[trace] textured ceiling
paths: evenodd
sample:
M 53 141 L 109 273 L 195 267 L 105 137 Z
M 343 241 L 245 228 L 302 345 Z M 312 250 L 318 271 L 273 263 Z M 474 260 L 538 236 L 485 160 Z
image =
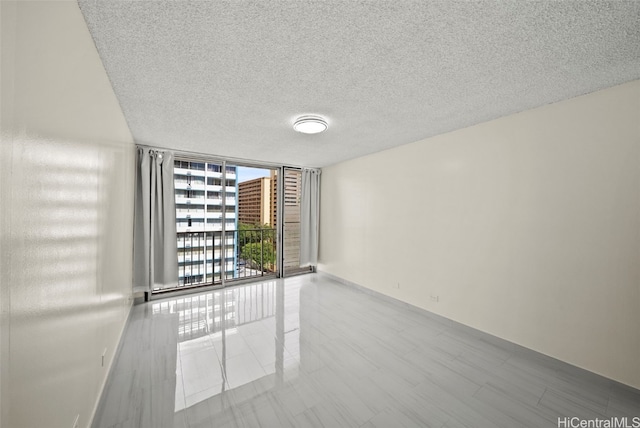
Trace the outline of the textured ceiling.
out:
M 139 143 L 203 153 L 305 166 L 324 166 L 524 110 L 640 78 L 640 1 L 561 1 L 543 2 L 517 1 L 282 1 L 117 1 L 78 0 L 133 135 Z M 330 128 L 323 134 L 305 135 L 294 132 L 291 126 L 296 116 L 313 113 L 327 117 Z

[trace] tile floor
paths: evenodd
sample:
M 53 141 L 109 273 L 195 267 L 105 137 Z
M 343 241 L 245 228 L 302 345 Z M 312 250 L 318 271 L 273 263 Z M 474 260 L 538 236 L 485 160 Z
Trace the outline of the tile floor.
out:
M 409 309 L 314 274 L 166 299 L 134 306 L 122 345 L 94 420 L 94 427 L 392 427 L 559 427 L 558 418 L 606 419 L 627 417 L 627 424 L 640 423 L 640 392 L 558 361 L 428 313 Z

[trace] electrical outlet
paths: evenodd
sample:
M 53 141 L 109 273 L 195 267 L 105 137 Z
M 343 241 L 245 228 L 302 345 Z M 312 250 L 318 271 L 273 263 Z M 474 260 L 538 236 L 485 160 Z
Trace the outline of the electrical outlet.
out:
M 78 414 L 75 419 L 74 424 L 73 422 L 72 428 L 78 428 L 79 426 L 79 417 L 80 415 Z
M 398 281 L 395 285 L 395 288 L 398 289 L 400 288 L 400 284 Z
M 439 296 L 437 295 L 431 295 L 430 297 L 432 301 L 437 302 L 439 302 Z

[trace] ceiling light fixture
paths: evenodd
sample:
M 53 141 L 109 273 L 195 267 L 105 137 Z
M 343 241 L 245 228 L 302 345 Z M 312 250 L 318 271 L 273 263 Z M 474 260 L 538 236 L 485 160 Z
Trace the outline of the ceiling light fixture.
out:
M 302 116 L 296 119 L 293 126 L 295 131 L 307 134 L 314 134 L 319 133 L 324 131 L 328 128 L 328 124 L 322 117 L 310 115 Z

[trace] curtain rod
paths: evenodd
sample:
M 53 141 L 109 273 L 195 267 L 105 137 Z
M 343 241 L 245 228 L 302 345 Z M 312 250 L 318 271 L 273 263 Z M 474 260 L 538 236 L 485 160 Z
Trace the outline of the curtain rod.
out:
M 312 167 L 306 167 L 295 165 L 280 164 L 272 162 L 267 162 L 223 156 L 219 156 L 190 151 L 170 149 L 172 148 L 159 147 L 136 143 L 136 147 L 141 147 L 156 150 L 167 150 L 172 152 L 179 157 L 188 158 L 195 160 L 200 160 L 221 162 L 224 161 L 228 163 L 237 164 L 240 166 L 251 166 L 255 167 L 258 166 L 278 168 L 283 167 L 314 170 L 320 171 L 322 168 Z

